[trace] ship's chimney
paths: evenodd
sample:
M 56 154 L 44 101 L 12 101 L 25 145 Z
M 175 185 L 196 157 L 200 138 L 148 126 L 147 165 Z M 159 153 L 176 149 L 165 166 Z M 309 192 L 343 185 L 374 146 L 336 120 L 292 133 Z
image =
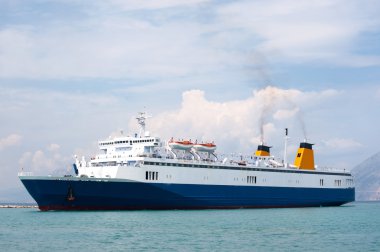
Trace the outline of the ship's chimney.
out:
M 270 149 L 271 147 L 263 145 L 263 143 L 259 144 L 261 145 L 258 145 L 257 151 L 255 153 L 256 156 L 270 156 Z
M 300 169 L 309 170 L 315 170 L 314 161 L 314 156 L 313 152 L 312 147 L 313 144 L 308 143 L 305 141 L 306 142 L 301 142 L 298 150 L 297 155 L 294 162 L 294 165 Z

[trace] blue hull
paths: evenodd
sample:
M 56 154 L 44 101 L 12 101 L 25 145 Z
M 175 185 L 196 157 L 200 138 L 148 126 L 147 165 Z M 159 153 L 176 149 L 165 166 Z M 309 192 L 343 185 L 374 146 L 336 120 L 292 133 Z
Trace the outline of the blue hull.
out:
M 212 185 L 171 184 L 157 183 L 145 183 L 126 181 L 105 181 L 69 179 L 20 179 L 28 191 L 35 200 L 41 210 L 110 210 L 139 209 L 214 209 L 221 208 L 225 209 L 244 208 L 302 207 L 327 206 L 338 206 L 355 200 L 355 188 L 347 188 L 334 189 L 326 188 L 302 188 L 280 187 L 238 186 Z

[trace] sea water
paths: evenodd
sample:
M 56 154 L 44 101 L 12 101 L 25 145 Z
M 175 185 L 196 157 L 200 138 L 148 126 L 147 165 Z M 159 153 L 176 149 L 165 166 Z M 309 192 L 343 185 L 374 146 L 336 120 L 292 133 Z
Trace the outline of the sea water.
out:
M 329 207 L 278 209 L 204 210 L 141 211 L 82 211 L 72 212 L 56 211 L 42 212 L 36 209 L 0 209 L 0 251 L 304 251 L 380 251 L 380 202 L 356 202 L 339 207 Z

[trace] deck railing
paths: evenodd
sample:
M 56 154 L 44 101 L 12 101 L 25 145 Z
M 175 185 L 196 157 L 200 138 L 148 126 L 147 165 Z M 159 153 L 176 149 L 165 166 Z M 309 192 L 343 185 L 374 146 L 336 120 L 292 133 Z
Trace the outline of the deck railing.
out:
M 21 171 L 22 172 L 18 172 L 18 176 L 33 176 L 33 172 L 29 172 Z

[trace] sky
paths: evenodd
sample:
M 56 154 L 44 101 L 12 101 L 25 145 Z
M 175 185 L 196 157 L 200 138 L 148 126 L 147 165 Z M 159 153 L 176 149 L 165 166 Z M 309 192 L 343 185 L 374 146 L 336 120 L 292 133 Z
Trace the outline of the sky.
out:
M 60 172 L 71 172 L 74 155 L 90 157 L 97 153 L 97 142 L 121 130 L 131 133 L 138 132 L 135 117 L 138 111 L 145 111 L 152 116 L 147 123 L 147 130 L 163 139 L 178 138 L 214 141 L 218 146 L 218 153 L 252 154 L 261 140 L 272 147 L 272 155 L 282 157 L 284 147 L 284 128 L 289 128 L 288 160 L 292 162 L 299 143 L 305 139 L 314 144 L 316 163 L 319 167 L 335 167 L 341 169 L 351 169 L 368 157 L 380 151 L 380 9 L 380 1 L 327 0 L 313 1 L 275 0 L 260 1 L 156 0 L 139 1 L 135 0 L 27 0 L 0 0 L 0 202 L 32 202 L 16 175 L 21 169 L 38 174 L 54 174 Z

